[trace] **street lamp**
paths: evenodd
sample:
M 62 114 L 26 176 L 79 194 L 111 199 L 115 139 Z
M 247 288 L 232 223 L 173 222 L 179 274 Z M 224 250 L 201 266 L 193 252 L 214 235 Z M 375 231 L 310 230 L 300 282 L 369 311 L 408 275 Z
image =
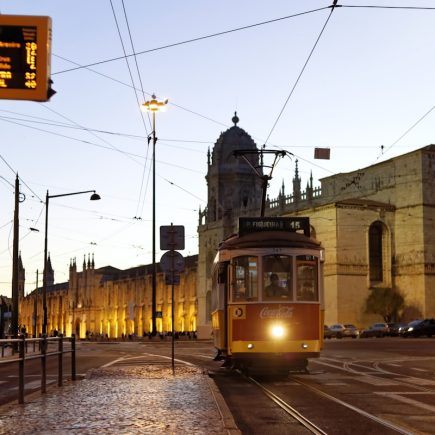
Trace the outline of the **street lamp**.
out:
M 152 113 L 152 140 L 153 144 L 152 161 L 152 334 L 156 336 L 156 262 L 156 228 L 155 230 L 156 222 L 155 192 L 155 147 L 157 140 L 155 128 L 155 113 L 163 110 L 168 102 L 168 100 L 162 101 L 158 101 L 153 93 L 151 101 L 146 101 L 142 106 L 144 109 Z
M 93 193 L 90 198 L 90 200 L 97 200 L 101 199 L 95 190 L 90 190 L 70 193 L 54 195 L 49 195 L 49 191 L 47 189 L 46 198 L 46 207 L 45 230 L 44 258 L 43 284 L 43 302 L 42 300 L 43 308 L 43 317 L 42 334 L 45 335 L 47 334 L 47 299 L 46 301 L 47 293 L 47 272 L 48 274 L 47 265 L 47 244 L 48 222 L 48 213 L 49 199 L 54 198 L 83 194 L 89 193 Z

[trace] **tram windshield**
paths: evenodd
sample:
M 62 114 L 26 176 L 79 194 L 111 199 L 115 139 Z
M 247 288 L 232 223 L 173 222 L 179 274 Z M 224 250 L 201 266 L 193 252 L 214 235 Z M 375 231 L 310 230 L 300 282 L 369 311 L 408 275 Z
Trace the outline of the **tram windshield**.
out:
M 317 301 L 319 297 L 318 292 L 317 272 L 318 264 L 318 260 L 316 257 L 309 255 L 299 255 L 296 259 L 297 288 L 296 297 L 297 301 Z
M 263 257 L 263 300 L 271 301 L 288 300 L 292 299 L 292 258 L 284 255 L 270 255 Z
M 231 281 L 232 293 L 232 301 L 258 301 L 258 279 L 257 275 L 258 265 L 258 261 L 257 257 L 251 256 L 242 256 L 232 259 L 232 277 Z

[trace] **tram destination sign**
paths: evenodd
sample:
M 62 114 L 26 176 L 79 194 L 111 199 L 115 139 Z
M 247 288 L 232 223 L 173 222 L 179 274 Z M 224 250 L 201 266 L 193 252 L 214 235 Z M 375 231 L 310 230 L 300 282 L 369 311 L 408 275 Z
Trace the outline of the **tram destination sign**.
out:
M 47 16 L 0 15 L 0 99 L 43 101 L 47 101 L 54 92 L 50 87 L 50 62 L 51 40 L 51 18 Z
M 255 232 L 276 231 L 303 232 L 305 236 L 310 237 L 310 226 L 308 217 L 260 217 L 256 218 L 246 217 L 239 217 L 239 235 L 244 235 Z

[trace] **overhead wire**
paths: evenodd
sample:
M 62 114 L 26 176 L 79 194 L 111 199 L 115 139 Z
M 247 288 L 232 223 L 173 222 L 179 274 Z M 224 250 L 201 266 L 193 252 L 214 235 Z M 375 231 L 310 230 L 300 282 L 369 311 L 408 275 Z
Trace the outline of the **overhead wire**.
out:
M 141 104 L 137 95 L 135 83 L 128 59 L 120 28 L 118 22 L 112 0 L 109 0 L 111 7 L 116 26 L 118 34 L 124 55 L 132 86 L 131 86 L 134 91 L 135 99 L 136 97 L 137 107 L 141 116 L 141 120 L 143 124 L 147 136 L 149 135 L 148 130 L 145 121 L 143 112 L 140 110 Z M 138 68 L 137 71 L 139 78 L 143 95 L 144 95 L 143 90 L 142 82 L 140 76 L 140 72 Z M 131 40 L 131 34 L 130 36 L 130 42 Z M 137 61 L 136 63 L 136 68 L 137 66 Z M 129 30 L 128 23 L 127 25 Z M 125 8 L 124 11 L 125 13 Z M 126 19 L 127 21 L 127 16 Z
M 413 10 L 435 10 L 435 7 L 413 6 L 394 6 L 372 5 L 349 5 L 339 4 L 341 5 L 336 5 L 337 7 L 350 8 L 362 8 L 383 9 L 394 9 Z
M 317 45 L 331 17 L 334 10 L 335 6 L 337 0 L 334 0 L 333 6 L 329 6 L 326 8 L 331 8 L 330 12 L 311 50 L 297 78 L 278 115 L 264 143 L 266 145 L 270 138 L 284 111 L 300 80 Z
M 435 109 L 435 106 L 433 106 L 421 117 L 410 127 L 394 142 L 386 149 L 384 150 L 382 146 L 382 151 L 380 155 L 377 158 L 377 160 L 383 155 L 387 152 L 409 133 L 412 130 L 425 118 Z
M 112 10 L 118 33 L 121 44 L 123 50 L 126 63 L 129 72 L 132 85 L 136 99 L 138 109 L 141 113 L 141 117 L 147 136 L 149 136 L 148 130 L 146 126 L 143 111 L 140 109 L 141 105 L 136 90 L 136 88 L 131 69 L 129 63 L 126 51 L 121 32 L 119 26 L 112 0 L 110 0 Z M 136 214 L 137 216 L 140 205 L 142 197 L 142 193 L 144 189 L 144 182 L 146 170 L 146 165 L 147 159 L 145 159 L 143 167 L 142 176 L 140 184 L 140 188 L 137 206 L 136 209 Z M 134 46 L 126 12 L 124 1 L 122 1 L 123 10 L 127 28 L 133 53 L 135 52 Z M 142 93 L 143 100 L 145 96 L 140 71 L 138 66 L 136 54 L 133 57 L 135 61 L 136 69 L 140 84 Z M 148 155 L 150 147 L 148 145 L 147 150 L 147 155 Z M 148 186 L 149 176 L 148 178 L 146 186 Z M 148 120 L 151 125 L 149 116 L 148 115 Z M 145 194 L 144 195 L 144 202 L 145 200 Z M 146 187 L 145 192 L 146 192 L 147 188 Z
M 97 71 L 86 66 L 83 66 L 76 62 L 59 55 L 53 53 L 53 56 L 81 67 L 93 73 L 101 76 L 127 87 L 131 87 L 132 86 L 120 80 L 114 78 L 106 74 Z M 223 123 L 219 121 L 213 119 L 197 112 L 187 108 L 174 103 L 175 102 L 171 101 L 167 104 L 202 118 L 206 120 L 221 126 L 228 128 L 228 124 Z M 152 93 L 146 92 L 144 91 L 147 96 L 152 96 Z
M 328 6 L 281 17 L 252 24 L 206 35 L 199 37 L 181 41 L 179 42 L 168 44 L 150 49 L 144 50 L 128 55 L 126 57 L 141 55 L 170 48 L 204 40 L 228 34 L 253 28 L 301 16 L 328 9 L 331 6 Z M 52 73 L 52 75 L 61 74 L 68 72 L 75 71 L 82 68 L 86 68 L 123 59 L 125 56 L 119 56 L 117 57 L 95 62 L 82 66 Z

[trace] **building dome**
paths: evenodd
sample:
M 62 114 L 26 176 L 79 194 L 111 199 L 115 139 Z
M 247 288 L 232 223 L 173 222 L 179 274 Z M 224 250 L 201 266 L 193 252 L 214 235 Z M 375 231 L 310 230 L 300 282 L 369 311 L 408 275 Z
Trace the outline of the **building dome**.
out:
M 252 170 L 247 163 L 240 158 L 236 158 L 234 155 L 234 151 L 239 150 L 257 150 L 257 147 L 254 141 L 248 133 L 237 125 L 239 119 L 236 112 L 232 119 L 234 125 L 224 132 L 221 133 L 214 146 L 212 156 L 212 163 L 218 167 L 220 172 L 227 170 L 233 171 L 235 166 L 237 166 L 237 170 L 243 172 Z M 258 156 L 253 154 L 246 156 L 254 166 L 258 166 Z

